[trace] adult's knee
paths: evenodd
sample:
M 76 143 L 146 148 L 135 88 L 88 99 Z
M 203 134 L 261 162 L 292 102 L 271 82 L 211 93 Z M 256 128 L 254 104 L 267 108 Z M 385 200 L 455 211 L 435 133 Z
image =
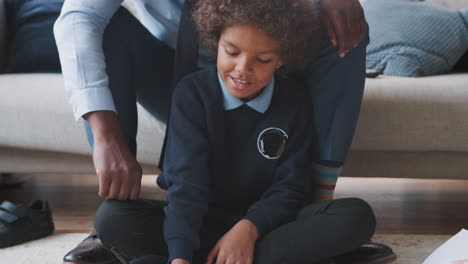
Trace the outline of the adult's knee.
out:
M 125 215 L 124 211 L 130 201 L 106 200 L 101 204 L 96 213 L 94 220 L 94 227 L 96 231 L 101 239 L 114 236 L 111 234 L 115 234 L 117 230 L 122 230 L 122 228 L 126 226 L 125 221 L 121 216 Z

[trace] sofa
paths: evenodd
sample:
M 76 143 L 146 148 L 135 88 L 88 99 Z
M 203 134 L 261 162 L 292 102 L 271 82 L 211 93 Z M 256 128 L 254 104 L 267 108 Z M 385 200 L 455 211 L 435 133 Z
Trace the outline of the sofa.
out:
M 468 73 L 451 73 L 441 75 L 414 78 L 387 76 L 366 79 L 364 98 L 354 140 L 343 173 L 347 176 L 370 177 L 439 178 L 468 179 L 468 86 Z M 7 55 L 3 0 L 0 0 L 0 109 L 0 173 L 61 173 L 66 174 L 93 173 L 94 169 L 82 122 L 75 122 L 63 84 L 62 75 L 54 73 L 3 74 Z M 138 106 L 139 117 L 138 144 L 138 158 L 146 174 L 158 173 L 157 164 L 161 151 L 165 128 L 163 124 L 152 118 L 142 107 Z

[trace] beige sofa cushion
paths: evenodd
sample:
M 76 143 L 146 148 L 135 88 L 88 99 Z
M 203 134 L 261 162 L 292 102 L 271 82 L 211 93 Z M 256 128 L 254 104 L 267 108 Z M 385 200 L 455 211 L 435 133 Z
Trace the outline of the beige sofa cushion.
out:
M 468 123 L 465 118 L 468 114 L 468 89 L 462 85 L 468 83 L 468 74 L 453 74 L 418 78 L 409 78 L 384 76 L 376 79 L 367 79 L 363 105 L 353 146 L 357 150 L 391 150 L 400 151 L 404 150 L 419 151 L 437 150 L 442 151 L 468 151 Z M 79 154 L 89 153 L 82 125 L 74 122 L 72 114 L 64 88 L 61 74 L 12 74 L 0 76 L 0 86 L 2 90 L 2 97 L 9 100 L 0 100 L 0 145 L 13 147 L 41 149 Z M 140 108 L 139 151 L 139 156 L 147 161 L 154 160 L 159 151 L 165 127 Z
M 352 149 L 356 150 L 403 151 L 445 151 L 468 152 L 468 91 L 467 87 L 468 81 L 468 73 L 412 78 L 383 76 L 375 79 L 366 79 L 364 99 L 356 133 L 353 144 Z
M 36 150 L 45 150 L 75 154 L 82 154 L 89 155 L 90 152 L 82 122 L 76 123 L 63 86 L 63 80 L 61 74 L 5 74 L 0 76 L 0 88 L 2 92 L 0 103 L 0 147 Z M 153 118 L 139 106 L 138 156 L 141 163 L 156 164 L 159 157 L 164 134 L 165 126 Z
M 384 76 L 374 79 L 367 79 L 362 109 L 352 148 L 355 151 L 394 151 L 401 152 L 408 151 L 413 153 L 430 151 L 459 153 L 468 151 L 468 103 L 468 90 L 465 86 L 468 82 L 468 74 L 453 74 L 418 78 L 409 78 Z M 9 156 L 19 152 L 12 153 L 10 149 L 26 150 L 38 153 L 49 151 L 62 155 L 84 155 L 89 157 L 90 153 L 82 123 L 75 123 L 63 85 L 62 77 L 58 74 L 10 74 L 0 76 L 0 88 L 2 92 L 0 103 L 0 148 L 5 149 L 4 154 Z M 158 162 L 165 129 L 164 125 L 154 119 L 139 106 L 138 159 L 142 164 L 153 165 Z

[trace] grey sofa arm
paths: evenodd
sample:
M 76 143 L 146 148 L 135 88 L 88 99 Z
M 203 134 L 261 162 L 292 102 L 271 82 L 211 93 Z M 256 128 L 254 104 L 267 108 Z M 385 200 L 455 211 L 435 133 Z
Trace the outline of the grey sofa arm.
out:
M 4 4 L 4 0 L 0 0 L 0 73 L 4 71 L 6 63 L 6 55 L 7 57 L 6 46 L 7 42 L 6 40 L 7 36 L 6 27 L 6 20 Z

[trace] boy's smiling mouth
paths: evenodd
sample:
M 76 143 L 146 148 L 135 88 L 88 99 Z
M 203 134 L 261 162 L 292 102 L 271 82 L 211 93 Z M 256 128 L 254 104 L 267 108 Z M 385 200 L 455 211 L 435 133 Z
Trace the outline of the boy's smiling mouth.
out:
M 230 79 L 232 83 L 234 88 L 238 90 L 243 90 L 248 89 L 251 85 L 252 83 L 245 80 L 240 79 L 229 76 L 229 80 Z

